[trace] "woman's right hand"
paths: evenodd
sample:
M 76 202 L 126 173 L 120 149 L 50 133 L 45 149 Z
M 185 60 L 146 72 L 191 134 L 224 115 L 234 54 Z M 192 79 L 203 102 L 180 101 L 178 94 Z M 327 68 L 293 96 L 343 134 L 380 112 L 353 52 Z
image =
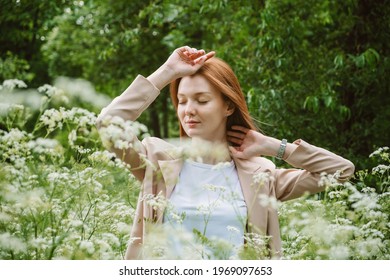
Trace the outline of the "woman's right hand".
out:
M 175 79 L 194 74 L 197 70 L 203 66 L 204 62 L 215 55 L 215 51 L 212 51 L 206 54 L 206 53 L 203 49 L 199 50 L 186 46 L 182 46 L 184 47 L 177 48 L 170 56 L 164 64 L 167 67 L 171 69 Z
M 205 61 L 214 56 L 216 52 L 212 51 L 207 53 L 203 50 L 199 50 L 186 46 L 182 46 L 184 47 L 177 48 L 169 57 L 163 65 L 148 77 L 148 80 L 156 86 L 160 90 L 173 81 L 179 78 L 193 74 L 204 65 Z

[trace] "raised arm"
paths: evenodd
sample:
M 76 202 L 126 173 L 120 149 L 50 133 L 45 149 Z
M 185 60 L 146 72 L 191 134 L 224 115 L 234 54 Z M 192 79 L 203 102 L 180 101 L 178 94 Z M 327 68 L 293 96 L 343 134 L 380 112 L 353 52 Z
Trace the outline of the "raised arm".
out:
M 273 187 L 276 198 L 283 201 L 299 197 L 306 193 L 316 193 L 325 189 L 318 185 L 321 173 L 334 174 L 339 171 L 339 176 L 337 179 L 341 182 L 348 180 L 354 173 L 354 167 L 353 163 L 346 159 L 329 151 L 310 144 L 302 140 L 297 140 L 292 143 L 288 143 L 283 158 L 284 160 L 295 168 L 287 169 L 276 169 L 273 174 L 274 178 Z M 232 126 L 233 130 L 228 132 L 228 140 L 237 146 L 230 148 L 233 156 L 240 158 L 248 158 L 258 156 L 277 156 L 281 141 L 272 137 L 266 136 L 253 130 L 237 126 Z

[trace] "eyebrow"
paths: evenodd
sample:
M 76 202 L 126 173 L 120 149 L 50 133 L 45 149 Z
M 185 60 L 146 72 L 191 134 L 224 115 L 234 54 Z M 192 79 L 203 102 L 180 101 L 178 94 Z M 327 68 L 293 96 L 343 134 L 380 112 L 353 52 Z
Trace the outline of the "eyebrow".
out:
M 198 92 L 194 93 L 190 93 L 188 94 L 182 93 L 178 93 L 177 96 L 180 97 L 180 96 L 193 95 L 197 97 L 197 96 L 206 94 L 209 95 L 213 95 L 213 93 L 211 92 Z

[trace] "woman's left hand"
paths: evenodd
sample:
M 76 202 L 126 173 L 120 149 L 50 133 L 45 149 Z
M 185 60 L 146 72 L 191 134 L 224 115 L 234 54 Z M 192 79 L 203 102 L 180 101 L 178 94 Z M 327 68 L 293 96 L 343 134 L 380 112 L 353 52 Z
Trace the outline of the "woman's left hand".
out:
M 236 145 L 233 147 L 229 147 L 232 156 L 239 158 L 246 159 L 257 156 L 271 156 L 275 157 L 277 155 L 280 145 L 281 141 L 275 138 L 263 135 L 262 133 L 241 126 L 233 125 L 231 130 L 227 131 L 227 140 Z M 283 158 L 287 158 L 292 151 L 297 147 L 297 145 L 288 143 Z
M 247 159 L 251 157 L 257 156 L 261 156 L 261 143 L 265 140 L 266 136 L 256 131 L 240 126 L 232 126 L 232 130 L 227 131 L 227 140 L 236 145 L 235 147 L 230 146 L 229 148 L 233 156 L 240 158 Z

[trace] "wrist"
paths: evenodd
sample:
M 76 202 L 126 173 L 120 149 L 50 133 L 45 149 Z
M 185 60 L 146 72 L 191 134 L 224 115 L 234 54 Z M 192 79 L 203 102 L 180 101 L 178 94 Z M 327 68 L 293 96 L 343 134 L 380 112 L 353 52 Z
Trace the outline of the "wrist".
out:
M 165 64 L 164 64 L 161 66 L 154 72 L 149 76 L 147 78 L 150 82 L 156 86 L 159 90 L 161 90 L 170 83 L 177 78 L 174 70 L 172 68 Z
M 276 158 L 280 160 L 284 159 L 285 153 L 287 146 L 287 141 L 286 139 L 282 139 L 277 153 L 276 156 Z
M 259 151 L 260 154 L 266 156 L 270 156 L 274 157 L 277 155 L 279 147 L 280 147 L 280 140 L 277 139 L 269 136 L 266 136 L 258 142 L 262 144 L 259 145 L 260 150 Z

